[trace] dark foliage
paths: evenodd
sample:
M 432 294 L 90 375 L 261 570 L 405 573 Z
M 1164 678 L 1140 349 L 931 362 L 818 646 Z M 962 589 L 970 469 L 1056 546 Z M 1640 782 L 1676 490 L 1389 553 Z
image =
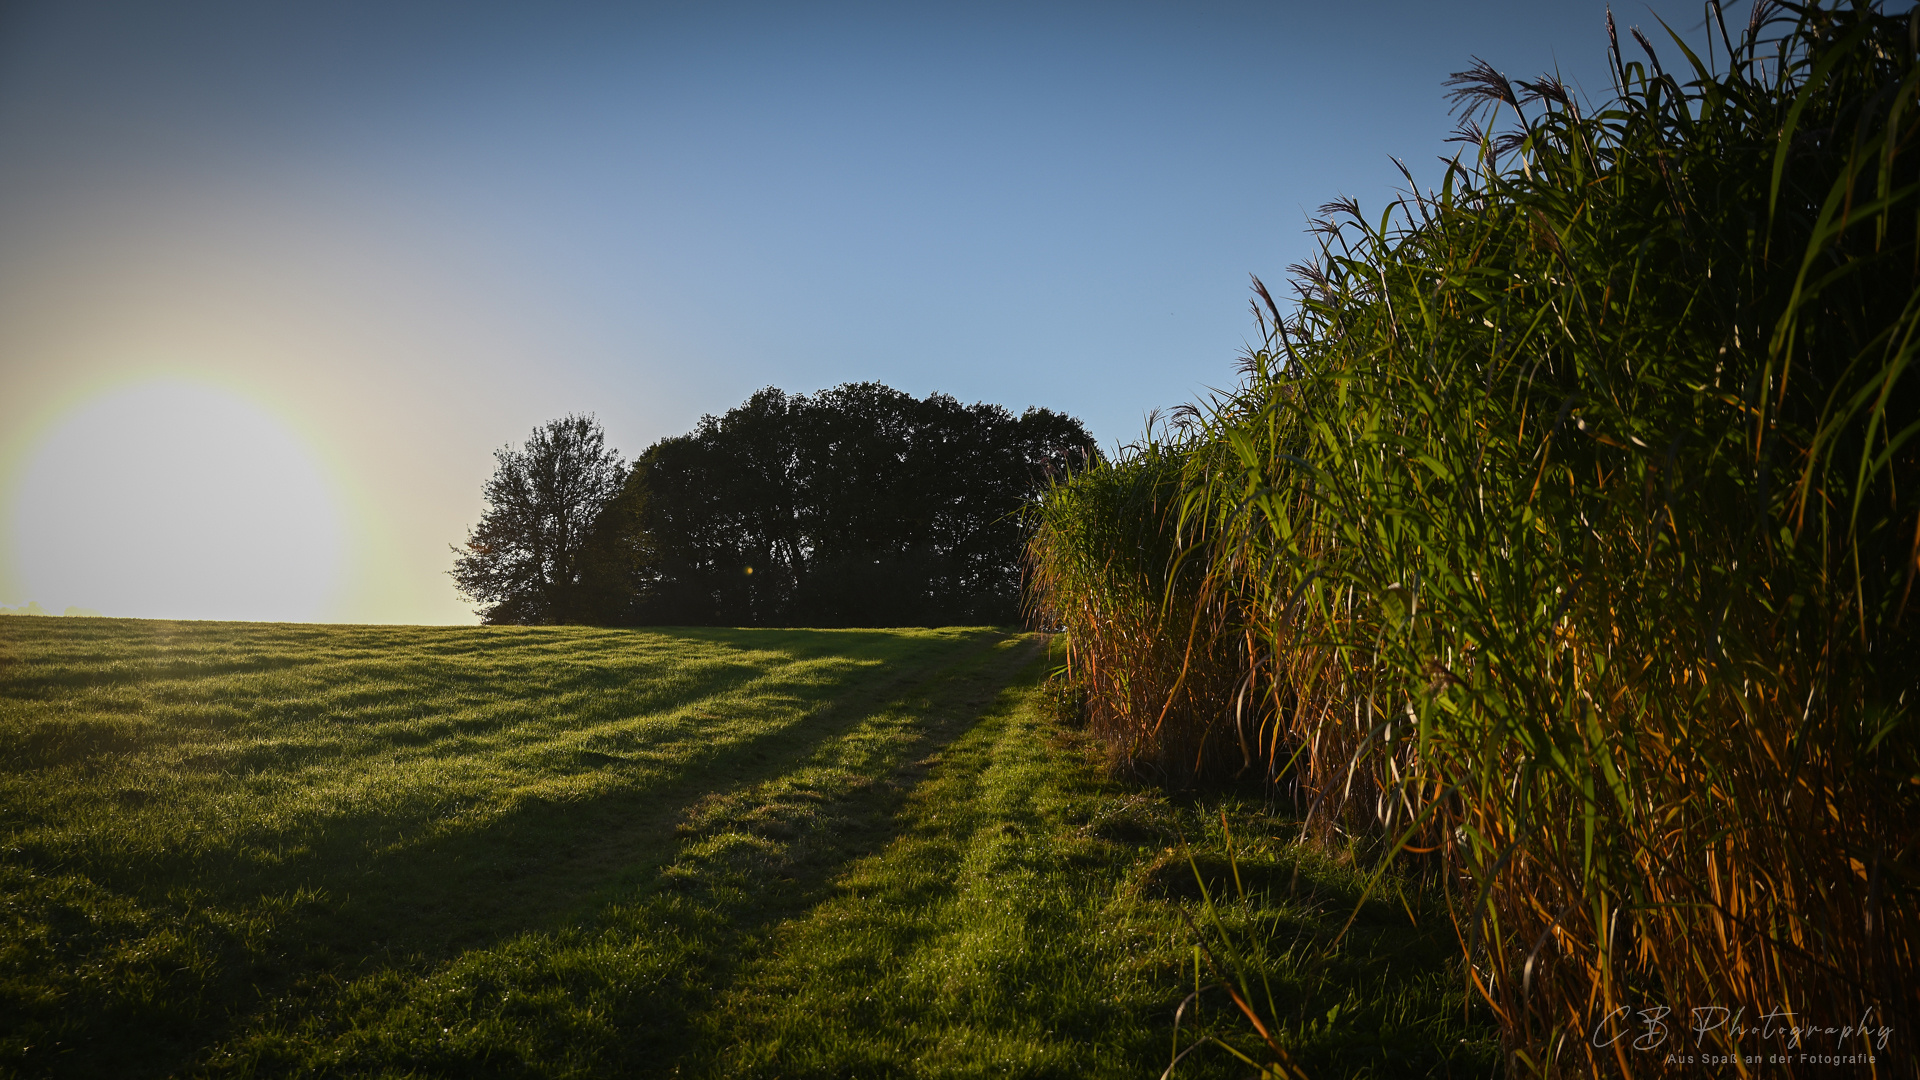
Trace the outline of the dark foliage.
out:
M 920 399 L 875 383 L 859 383 L 799 396 L 768 387 L 721 417 L 704 417 L 694 433 L 657 442 L 636 461 L 620 495 L 606 511 L 607 537 L 598 547 L 597 621 L 626 624 L 868 626 L 1003 624 L 1018 620 L 1021 526 L 1016 513 L 1047 479 L 1094 454 L 1091 438 L 1078 420 L 1034 407 L 1017 417 L 998 405 L 963 405 L 946 394 Z
M 522 450 L 506 447 L 496 451 L 497 471 L 484 487 L 488 510 L 468 538 L 451 573 L 461 593 L 481 606 L 477 611 L 488 624 L 543 624 L 594 621 L 605 570 L 596 577 L 590 572 L 608 561 L 613 544 L 602 511 L 621 486 L 626 472 L 616 453 L 605 447 L 601 425 L 590 415 L 560 418 L 535 429 Z

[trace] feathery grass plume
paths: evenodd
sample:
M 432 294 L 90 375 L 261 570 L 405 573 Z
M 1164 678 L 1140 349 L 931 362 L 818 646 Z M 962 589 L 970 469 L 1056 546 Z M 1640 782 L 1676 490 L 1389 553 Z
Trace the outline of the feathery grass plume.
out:
M 1303 804 L 1310 831 L 1369 829 L 1427 861 L 1449 892 L 1472 987 L 1498 1012 L 1519 1073 L 1655 1075 L 1677 1067 L 1635 1046 L 1639 1010 L 1673 1009 L 1675 1035 L 1701 1022 L 1697 1052 L 1755 1051 L 1735 1028 L 1769 1015 L 1848 1032 L 1826 1053 L 1876 1053 L 1882 1074 L 1910 1075 L 1920 1057 L 1920 742 L 1913 716 L 1920 699 L 1920 374 L 1920 19 L 1859 3 L 1768 6 L 1736 40 L 1710 6 L 1726 55 L 1704 61 L 1673 35 L 1684 73 L 1666 72 L 1646 35 L 1632 30 L 1646 61 L 1613 52 L 1615 96 L 1583 111 L 1551 77 L 1514 86 L 1482 63 L 1456 79 L 1477 150 L 1449 166 L 1440 191 L 1407 197 L 1377 224 L 1343 207 L 1321 226 L 1322 256 L 1299 272 L 1292 315 L 1275 312 L 1243 382 L 1184 441 L 1076 478 L 1050 492 L 1033 545 L 1050 564 L 1098 571 L 1035 573 L 1036 606 L 1062 613 L 1077 653 L 1103 665 L 1089 704 L 1132 755 L 1152 755 L 1169 724 L 1187 744 L 1255 732 L 1254 752 Z M 1196 653 L 1228 698 L 1193 699 L 1176 672 Z M 1126 567 L 1128 626 L 1122 647 L 1111 615 L 1116 567 Z

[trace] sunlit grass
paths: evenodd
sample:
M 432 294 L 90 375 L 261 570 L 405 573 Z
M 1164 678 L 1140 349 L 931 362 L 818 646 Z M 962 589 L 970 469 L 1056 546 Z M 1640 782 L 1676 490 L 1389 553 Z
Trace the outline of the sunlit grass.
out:
M 988 630 L 801 631 L 370 628 L 23 619 L 0 627 L 0 1069 L 20 1076 L 301 1075 L 539 1076 L 758 1075 L 1157 1075 L 1170 1061 L 1197 897 L 1182 838 L 1217 871 L 1220 806 L 1247 839 L 1242 868 L 1261 888 L 1232 911 L 1300 946 L 1276 971 L 1292 1009 L 1325 1029 L 1304 1044 L 1330 1076 L 1409 1062 L 1428 1072 L 1489 1061 L 1489 1028 L 1461 1018 L 1461 976 L 1447 965 L 1443 927 L 1382 904 L 1360 934 L 1321 957 L 1359 886 L 1354 868 L 1311 855 L 1295 875 L 1289 824 L 1232 797 L 1177 804 L 1109 779 L 1086 738 L 1040 717 L 1033 691 L 1046 665 L 1033 637 Z M 1228 1057 L 1189 1056 L 1181 1073 L 1234 1076 Z M 1222 1019 L 1204 1000 L 1199 1023 Z
M 25 620 L 0 629 L 6 659 L 0 733 L 9 749 L 0 788 L 6 823 L 7 955 L 9 1054 L 21 1062 L 89 1061 L 141 1068 L 175 1046 L 174 1067 L 193 1061 L 200 1042 L 338 997 L 346 1008 L 375 983 L 430 971 L 476 949 L 602 917 L 609 901 L 644 887 L 671 856 L 685 805 L 777 770 L 794 754 L 843 735 L 899 694 L 1002 636 L 979 630 L 914 633 L 393 629 Z

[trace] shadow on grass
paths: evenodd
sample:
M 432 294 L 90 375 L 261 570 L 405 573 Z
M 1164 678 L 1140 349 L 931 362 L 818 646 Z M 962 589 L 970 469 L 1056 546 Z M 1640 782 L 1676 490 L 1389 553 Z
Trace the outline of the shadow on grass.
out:
M 634 1069 L 652 1063 L 728 967 L 733 942 L 821 895 L 839 866 L 883 843 L 916 769 L 902 763 L 951 738 L 979 715 L 1017 665 L 992 655 L 1008 635 L 981 630 L 951 642 L 938 662 L 874 679 L 866 662 L 839 667 L 831 684 L 786 687 L 786 705 L 820 703 L 791 723 L 716 743 L 687 732 L 685 769 L 638 761 L 613 739 L 567 749 L 547 774 L 634 773 L 645 788 L 619 787 L 582 798 L 519 797 L 483 825 L 420 838 L 432 815 L 407 821 L 379 812 L 330 817 L 324 833 L 272 859 L 236 850 L 87 867 L 87 885 L 166 907 L 273 914 L 268 929 L 242 919 L 201 918 L 182 931 L 199 946 L 137 994 L 77 986 L 78 994 L 35 995 L 31 986 L 9 987 L 0 1022 L 41 1037 L 14 1059 L 31 1072 L 62 1075 L 167 1075 L 206 1066 L 208 1046 L 244 1038 L 263 1023 L 300 1027 L 297 1013 L 350 991 L 384 984 L 404 998 L 408 984 L 454 959 L 545 935 L 591 933 L 614 906 L 639 904 L 658 932 L 692 941 L 686 969 L 670 983 L 634 988 L 621 1005 L 626 1043 L 606 1050 Z M 611 658 L 647 631 L 551 640 L 561 664 L 529 664 L 524 645 L 547 645 L 536 631 L 508 632 L 521 647 L 506 668 L 539 673 L 541 695 L 578 695 L 580 726 L 660 708 L 663 693 L 684 700 L 724 692 L 760 673 L 749 654 L 807 657 L 881 652 L 889 635 L 854 631 L 770 641 L 767 632 L 712 630 L 682 634 L 740 650 L 741 661 L 707 664 L 698 679 L 663 690 L 638 685 Z M 685 824 L 689 807 L 777 781 L 890 705 L 901 714 L 912 736 L 881 775 L 845 778 L 838 790 L 813 792 L 806 815 L 748 814 L 751 858 L 674 858 L 702 838 Z M 251 771 L 314 763 L 295 745 L 232 757 L 222 768 Z M 504 672 L 437 673 L 436 683 L 453 696 L 498 694 Z M 78 943 L 110 931 L 76 901 L 52 937 Z M 395 1031 L 385 1042 L 405 1062 L 440 1060 L 444 1052 L 425 1053 L 432 1032 Z M 445 1069 L 472 1075 L 515 1072 L 487 1053 L 444 1060 Z M 7 852 L 53 875 L 72 867 L 71 857 Z M 299 1071 L 298 1054 L 268 1053 L 260 1064 Z M 159 796 L 122 791 L 119 807 L 142 808 Z M 308 1027 L 297 1042 L 313 1044 L 339 1032 Z M 375 1026 L 384 1023 L 377 1000 L 362 1014 Z
M 394 664 L 397 645 L 410 654 L 439 661 L 488 659 L 524 664 L 561 659 L 574 668 L 632 653 L 637 643 L 699 641 L 757 655 L 773 654 L 796 660 L 882 645 L 898 636 L 883 630 L 775 630 L 735 628 L 401 627 L 199 622 L 100 618 L 83 620 L 8 620 L 0 623 L 0 683 L 7 698 L 30 700 L 97 687 L 136 688 L 153 683 L 272 672 L 346 660 Z
M 484 829 L 460 833 L 378 857 L 361 875 L 355 897 L 342 906 L 334 933 L 312 930 L 315 936 L 369 944 L 367 952 L 435 958 L 485 946 L 505 935 L 569 925 L 653 878 L 673 856 L 690 806 L 719 792 L 742 790 L 789 773 L 822 746 L 848 734 L 877 709 L 948 680 L 996 642 L 989 637 L 937 668 L 876 680 L 837 697 L 796 722 L 689 755 L 689 769 L 645 790 L 624 789 L 576 802 L 529 797 Z M 950 739 L 970 716 L 948 703 L 926 703 L 915 719 L 921 727 L 920 743 Z M 895 785 L 875 783 L 847 798 L 868 803 L 854 818 L 887 813 L 901 797 Z M 632 767 L 628 758 L 589 749 L 571 754 L 579 772 Z M 315 853 L 321 864 L 352 858 L 351 845 L 337 853 Z M 888 792 L 884 807 L 872 799 L 882 789 Z

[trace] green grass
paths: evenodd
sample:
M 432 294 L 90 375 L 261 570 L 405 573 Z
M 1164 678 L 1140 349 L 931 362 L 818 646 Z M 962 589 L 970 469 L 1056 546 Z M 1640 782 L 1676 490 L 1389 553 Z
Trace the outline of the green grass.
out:
M 1288 1043 L 1311 1075 L 1487 1074 L 1495 1054 L 1484 1020 L 1467 1020 L 1450 930 L 1390 882 L 1333 947 L 1361 887 L 1356 866 L 1292 847 L 1293 825 L 1229 794 L 1178 803 L 1107 779 L 1085 737 L 1041 718 L 1033 688 L 1047 665 L 1035 638 L 985 629 L 887 631 L 440 629 L 17 619 L 0 622 L 0 1075 L 32 1076 L 291 1075 L 542 1076 L 1154 1076 L 1173 1056 L 1173 1010 L 1192 987 L 1198 866 L 1220 892 L 1232 869 L 1220 858 L 1222 809 L 1235 830 L 1248 897 L 1220 907 L 1232 928 L 1274 938 L 1268 965 Z M 1236 1075 L 1227 1053 L 1211 1046 L 1185 1059 L 1176 1075 Z M 1199 1028 L 1235 1038 L 1217 990 L 1197 1000 Z M 1193 1005 L 1182 1018 L 1181 1046 L 1195 1035 Z

